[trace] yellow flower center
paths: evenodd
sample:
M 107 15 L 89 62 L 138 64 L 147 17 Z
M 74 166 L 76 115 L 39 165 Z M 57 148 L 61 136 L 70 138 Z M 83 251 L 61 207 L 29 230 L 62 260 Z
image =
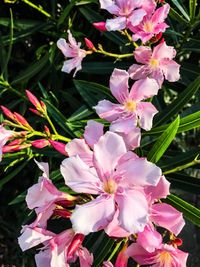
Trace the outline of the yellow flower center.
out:
M 164 252 L 161 252 L 158 258 L 159 262 L 165 267 L 171 267 L 172 259 L 172 257 L 170 253 L 166 251 L 162 251 Z
M 159 65 L 159 61 L 156 59 L 152 59 L 154 58 L 150 59 L 149 63 L 150 67 L 155 68 L 157 68 Z
M 124 105 L 125 109 L 130 112 L 134 112 L 136 110 L 136 106 L 137 106 L 135 101 L 131 100 L 128 100 Z
M 115 193 L 117 188 L 117 186 L 116 182 L 112 179 L 108 179 L 108 180 L 104 182 L 104 184 L 103 188 L 106 193 L 111 194 Z
M 150 33 L 153 31 L 153 25 L 150 21 L 146 21 L 148 22 L 145 22 L 143 27 L 145 32 Z

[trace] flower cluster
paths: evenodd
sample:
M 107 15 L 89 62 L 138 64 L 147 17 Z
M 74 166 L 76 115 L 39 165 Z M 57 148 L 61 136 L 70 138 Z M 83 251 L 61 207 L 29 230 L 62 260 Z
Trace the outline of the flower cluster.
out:
M 140 64 L 133 64 L 128 70 L 114 69 L 110 79 L 110 92 L 116 100 L 114 103 L 105 99 L 100 101 L 94 108 L 100 118 L 109 122 L 109 128 L 106 132 L 102 123 L 92 120 L 88 120 L 82 139 L 75 138 L 65 145 L 54 140 L 60 138 L 48 117 L 46 106 L 27 90 L 27 96 L 36 109 L 31 109 L 34 113 L 47 119 L 51 126 L 54 134 L 46 127 L 42 138 L 28 143 L 38 148 L 50 145 L 66 156 L 59 167 L 66 186 L 66 192 L 58 190 L 49 177 L 49 167 L 47 163 L 35 161 L 43 173 L 36 184 L 28 189 L 26 200 L 28 208 L 35 211 L 35 219 L 32 223 L 23 226 L 19 240 L 19 245 L 23 251 L 39 245 L 39 252 L 35 257 L 37 267 L 66 267 L 78 260 L 81 267 L 88 267 L 93 265 L 94 259 L 92 253 L 88 250 L 86 241 L 89 234 L 99 231 L 103 231 L 111 238 L 117 241 L 122 239 L 120 251 L 116 258 L 114 267 L 127 266 L 129 258 L 141 265 L 148 265 L 158 267 L 185 267 L 188 254 L 177 248 L 182 244 L 182 240 L 177 237 L 184 226 L 184 220 L 182 214 L 173 207 L 163 201 L 169 194 L 170 183 L 166 179 L 160 168 L 146 158 L 139 156 L 132 150 L 140 146 L 141 136 L 141 129 L 148 131 L 152 128 L 153 118 L 158 111 L 151 102 L 151 98 L 157 95 L 165 79 L 171 82 L 177 81 L 179 77 L 179 65 L 173 59 L 176 53 L 173 47 L 168 46 L 163 39 L 153 47 L 149 46 L 159 41 L 158 35 L 164 32 L 168 26 L 165 21 L 170 8 L 168 4 L 157 7 L 155 0 L 100 0 L 101 8 L 106 10 L 115 17 L 96 24 L 97 28 L 109 31 L 119 30 L 130 37 L 128 30 L 132 34 L 131 39 L 133 43 L 139 39 L 143 42 L 131 55 Z M 89 52 L 80 48 L 81 44 L 76 41 L 68 30 L 68 43 L 62 38 L 58 40 L 57 45 L 66 58 L 62 71 L 69 73 L 75 68 L 75 73 L 81 69 L 81 62 L 86 55 L 95 52 L 110 55 L 100 47 L 96 49 L 90 40 L 84 39 Z M 5 114 L 19 126 L 33 135 L 38 133 L 17 113 L 13 113 L 2 106 Z M 0 126 L 0 144 L 1 150 L 5 149 L 5 144 L 17 134 Z M 64 228 L 59 233 L 49 226 L 49 222 L 58 220 L 62 218 L 66 223 Z M 110 260 L 102 262 L 103 267 L 114 266 Z

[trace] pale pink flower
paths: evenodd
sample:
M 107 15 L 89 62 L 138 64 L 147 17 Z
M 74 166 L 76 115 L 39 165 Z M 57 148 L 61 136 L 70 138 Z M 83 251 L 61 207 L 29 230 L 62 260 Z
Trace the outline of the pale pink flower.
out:
M 115 16 L 115 18 L 111 19 L 107 19 L 105 25 L 107 30 L 109 31 L 122 30 L 131 27 L 137 26 L 142 20 L 145 15 L 154 10 L 155 6 L 156 6 L 155 1 L 151 0 L 146 0 L 142 1 L 138 0 L 128 0 L 130 1 L 124 0 L 100 0 L 101 7 L 102 9 L 106 9 L 107 11 Z
M 3 147 L 9 139 L 13 137 L 14 136 L 14 132 L 6 129 L 2 126 L 4 125 L 0 125 L 0 162 L 2 159 L 2 151 Z
M 73 77 L 74 76 L 76 75 L 77 71 L 81 70 L 82 68 L 81 64 L 83 59 L 86 55 L 86 51 L 80 48 L 81 44 L 80 42 L 77 43 L 75 39 L 73 37 L 69 29 L 68 31 L 68 44 L 64 38 L 61 38 L 57 41 L 57 45 L 65 57 L 66 59 L 62 68 L 62 71 L 68 73 L 70 73 L 74 68 L 75 70 Z M 67 59 L 70 58 L 72 59 Z
M 111 102 L 107 100 L 103 100 L 99 102 L 97 106 L 94 107 L 98 115 L 102 118 L 110 122 L 111 122 L 110 130 L 119 133 L 123 133 L 127 134 L 133 131 L 137 131 L 136 129 L 138 125 L 142 128 L 149 131 L 152 127 L 152 122 L 154 115 L 158 112 L 152 103 L 141 101 L 151 97 L 157 94 L 159 87 L 157 83 L 154 79 L 147 78 L 136 81 L 129 92 L 128 87 L 129 74 L 124 70 L 115 69 L 112 74 L 110 80 L 110 88 L 111 92 L 120 104 L 116 104 Z
M 78 155 L 65 159 L 61 165 L 61 172 L 65 180 L 66 185 L 72 188 L 75 192 L 98 195 L 97 198 L 83 205 L 77 205 L 71 217 L 72 224 L 75 232 L 85 234 L 97 231 L 106 227 L 113 218 L 115 214 L 117 205 L 119 212 L 118 220 L 121 227 L 127 231 L 134 233 L 142 231 L 148 219 L 149 213 L 148 203 L 144 191 L 144 187 L 151 185 L 156 186 L 160 180 L 161 174 L 161 170 L 155 165 L 149 162 L 144 158 L 140 158 L 132 152 L 127 152 L 125 144 L 121 136 L 109 131 L 106 134 L 100 137 L 98 142 L 94 145 L 93 156 L 93 167 L 88 166 Z
M 133 27 L 129 27 L 133 33 L 134 33 L 132 37 L 134 41 L 137 41 L 139 39 L 141 39 L 143 43 L 145 43 L 150 40 L 153 36 L 165 31 L 169 26 L 164 22 L 169 12 L 170 8 L 169 4 L 166 4 L 156 10 L 151 14 L 147 14 L 140 23 L 139 25 Z
M 137 48 L 134 53 L 135 58 L 137 62 L 144 64 L 144 65 L 133 64 L 128 71 L 132 79 L 136 80 L 143 79 L 147 76 L 154 79 L 158 82 L 158 83 L 161 88 L 164 78 L 169 81 L 172 82 L 178 81 L 180 77 L 179 68 L 180 70 L 180 65 L 176 63 L 173 59 L 175 57 L 176 53 L 175 49 L 171 46 L 167 46 L 165 41 L 154 47 L 153 52 L 150 47 L 141 46 Z
M 186 267 L 186 263 L 188 255 L 188 253 L 186 253 L 180 250 L 172 245 L 165 244 L 161 244 L 159 248 L 152 252 L 149 252 L 143 248 L 143 247 L 136 243 L 132 243 L 128 248 L 126 252 L 128 256 L 133 258 L 138 264 L 143 265 L 150 265 L 153 267 Z

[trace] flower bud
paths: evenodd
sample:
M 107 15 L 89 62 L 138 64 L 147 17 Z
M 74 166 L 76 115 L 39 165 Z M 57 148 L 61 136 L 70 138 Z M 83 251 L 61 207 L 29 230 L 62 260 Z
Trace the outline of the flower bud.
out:
M 85 236 L 82 234 L 76 234 L 73 239 L 71 243 L 68 248 L 67 253 L 67 258 L 69 262 L 70 262 L 70 261 L 73 257 L 74 253 L 81 245 L 83 241 Z
M 45 139 L 37 139 L 39 140 L 35 140 L 31 142 L 32 146 L 40 149 L 45 147 L 49 145 L 49 141 Z
M 32 130 L 32 128 L 27 121 L 23 116 L 16 112 L 14 112 L 14 116 L 16 121 L 17 122 L 22 125 L 26 127 L 31 130 Z
M 55 209 L 53 213 L 53 216 L 57 216 L 65 218 L 70 218 L 71 214 L 71 212 L 67 210 L 63 209 Z
M 97 23 L 93 23 L 93 26 L 97 29 L 101 31 L 107 31 L 106 27 L 106 23 L 104 22 L 95 22 Z
M 41 105 L 38 99 L 28 90 L 26 90 L 26 94 L 29 100 L 36 108 L 36 109 L 40 108 Z
M 50 137 L 50 128 L 49 130 L 48 126 L 44 125 L 44 130 L 48 137 L 49 135 Z
M 4 106 L 1 105 L 1 108 L 4 114 L 9 118 L 13 120 L 15 120 L 14 115 L 9 109 Z
M 9 145 L 3 146 L 2 150 L 3 154 L 13 152 L 19 151 L 23 149 L 27 148 L 31 146 L 31 144 L 21 144 L 23 145 L 19 145 L 11 146 Z
M 42 114 L 35 109 L 31 108 L 29 108 L 30 111 L 37 115 L 42 117 Z
M 87 49 L 94 50 L 95 52 L 96 48 L 93 46 L 95 45 L 91 42 L 93 41 L 91 41 L 87 38 L 84 38 L 86 46 L 89 48 Z
M 66 156 L 67 156 L 67 152 L 65 150 L 66 143 L 65 145 L 64 143 L 52 140 L 49 140 L 49 142 L 54 148 L 56 150 L 62 154 Z

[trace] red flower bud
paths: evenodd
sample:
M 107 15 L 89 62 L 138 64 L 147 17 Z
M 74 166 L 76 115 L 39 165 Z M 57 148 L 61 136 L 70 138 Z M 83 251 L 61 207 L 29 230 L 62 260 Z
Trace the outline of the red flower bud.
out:
M 76 234 L 73 239 L 71 243 L 68 248 L 67 253 L 67 258 L 69 262 L 70 262 L 70 261 L 73 257 L 74 253 L 81 245 L 84 239 L 84 235 L 82 234 Z
M 88 47 L 88 49 L 92 50 L 96 50 L 93 43 L 92 44 L 92 40 L 91 42 L 88 38 L 84 38 L 86 46 Z
M 52 140 L 49 140 L 49 142 L 54 148 L 56 150 L 62 154 L 66 156 L 67 156 L 67 152 L 65 150 L 66 143 L 65 145 L 64 143 Z
M 39 140 L 35 140 L 31 142 L 32 146 L 40 149 L 45 147 L 49 145 L 49 141 L 45 139 L 37 139 Z
M 7 153 L 14 152 L 27 148 L 31 146 L 31 144 L 22 144 L 23 145 L 8 146 L 10 145 L 3 146 L 2 151 L 4 154 Z
M 4 106 L 1 105 L 1 108 L 4 114 L 9 118 L 13 120 L 15 120 L 14 115 L 9 109 Z
M 24 140 L 25 139 L 16 139 L 12 141 L 9 143 L 9 146 L 13 146 L 21 144 Z
M 28 90 L 26 90 L 26 94 L 29 100 L 36 108 L 37 109 L 41 107 L 40 101 Z
M 45 124 L 44 129 L 44 130 L 48 137 L 49 135 L 50 137 L 50 130 L 49 129 Z
M 65 218 L 70 218 L 71 214 L 71 212 L 67 210 L 63 209 L 55 209 L 53 213 L 53 216 L 57 216 Z
M 93 23 L 93 26 L 97 29 L 101 31 L 107 31 L 106 27 L 106 23 L 104 22 L 95 22 L 97 23 Z
M 32 128 L 27 121 L 23 116 L 16 112 L 14 112 L 14 116 L 16 121 L 17 122 L 22 125 L 30 129 L 31 131 L 32 129 Z
M 38 111 L 36 109 L 30 108 L 29 109 L 30 111 L 39 116 L 42 116 L 42 114 Z

